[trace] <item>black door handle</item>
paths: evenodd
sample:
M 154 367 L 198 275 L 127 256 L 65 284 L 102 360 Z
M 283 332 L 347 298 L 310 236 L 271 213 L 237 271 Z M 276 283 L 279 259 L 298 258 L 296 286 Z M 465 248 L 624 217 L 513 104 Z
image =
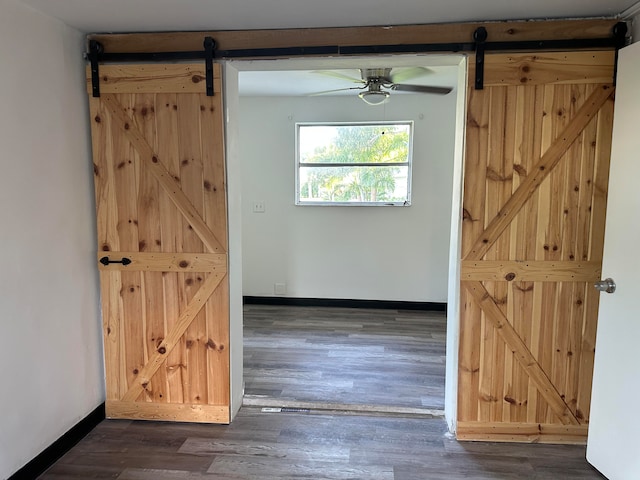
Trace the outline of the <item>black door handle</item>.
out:
M 107 266 L 110 264 L 112 264 L 116 263 L 121 264 L 125 266 L 130 264 L 133 262 L 128 258 L 124 257 L 120 260 L 110 260 L 108 256 L 107 256 L 100 258 L 99 262 L 104 265 Z

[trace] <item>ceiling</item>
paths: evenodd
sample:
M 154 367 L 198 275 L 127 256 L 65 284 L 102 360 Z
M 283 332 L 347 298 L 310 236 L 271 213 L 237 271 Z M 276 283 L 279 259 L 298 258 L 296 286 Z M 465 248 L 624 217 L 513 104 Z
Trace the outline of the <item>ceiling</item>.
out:
M 240 94 L 244 96 L 311 96 L 320 92 L 330 91 L 326 96 L 357 95 L 363 87 L 362 83 L 339 77 L 343 75 L 355 79 L 362 78 L 359 69 L 349 68 L 324 68 L 320 63 L 315 70 L 288 70 L 250 71 L 240 72 L 239 79 L 239 86 Z M 457 86 L 457 66 L 437 65 L 424 68 L 422 75 L 414 76 L 401 82 L 403 84 L 453 87 Z M 397 66 L 392 68 L 392 73 L 402 73 L 408 71 L 409 66 Z M 377 67 L 392 66 L 383 60 L 378 60 Z M 393 95 L 406 95 L 411 93 L 399 92 L 393 92 Z M 424 63 L 415 58 L 415 66 Z M 351 90 L 341 90 L 348 88 L 356 88 Z M 332 91 L 339 88 L 341 91 Z M 352 60 L 357 64 L 358 60 Z
M 123 32 L 263 29 L 417 24 L 497 20 L 597 17 L 613 17 L 635 4 L 637 0 L 393 0 L 149 0 L 20 0 L 25 4 L 59 19 L 71 26 L 84 32 Z

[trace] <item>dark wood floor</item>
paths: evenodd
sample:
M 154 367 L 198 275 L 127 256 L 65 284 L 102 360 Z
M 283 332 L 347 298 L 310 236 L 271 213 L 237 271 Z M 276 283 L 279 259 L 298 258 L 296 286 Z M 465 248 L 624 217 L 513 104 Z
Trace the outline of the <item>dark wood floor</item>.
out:
M 44 480 L 83 479 L 156 480 L 232 479 L 257 480 L 294 479 L 428 480 L 487 479 L 578 480 L 604 478 L 585 461 L 585 447 L 481 443 L 459 443 L 448 434 L 444 419 L 425 415 L 358 414 L 311 409 L 308 413 L 268 413 L 257 407 L 245 406 L 230 426 L 106 420 L 39 478 Z M 375 404 L 404 407 L 442 407 L 444 377 L 444 315 L 421 312 L 248 306 L 246 310 L 245 378 L 246 392 L 277 406 L 289 401 L 357 405 Z
M 45 474 L 39 477 L 44 480 L 84 479 L 154 480 L 217 479 L 272 480 L 281 479 L 441 480 L 475 479 L 552 480 L 603 479 L 586 461 L 584 447 L 564 446 L 476 443 L 458 443 L 447 435 L 445 422 L 440 419 L 277 413 L 263 413 L 257 408 L 243 407 L 234 422 L 228 426 L 150 422 L 104 421 Z
M 444 405 L 445 352 L 446 318 L 443 312 L 398 310 L 246 305 L 244 313 L 244 375 L 246 400 L 262 400 L 261 405 L 292 405 L 311 402 L 316 404 L 386 406 L 425 409 L 442 409 Z

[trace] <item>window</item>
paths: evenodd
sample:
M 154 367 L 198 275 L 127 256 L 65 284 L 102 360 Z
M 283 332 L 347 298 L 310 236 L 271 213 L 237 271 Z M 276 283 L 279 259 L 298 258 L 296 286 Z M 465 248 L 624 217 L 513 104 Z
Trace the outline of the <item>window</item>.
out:
M 314 124 L 300 123 L 296 124 L 297 157 L 296 180 L 296 205 L 410 205 L 412 133 L 413 122 L 379 122 L 375 123 L 334 123 Z

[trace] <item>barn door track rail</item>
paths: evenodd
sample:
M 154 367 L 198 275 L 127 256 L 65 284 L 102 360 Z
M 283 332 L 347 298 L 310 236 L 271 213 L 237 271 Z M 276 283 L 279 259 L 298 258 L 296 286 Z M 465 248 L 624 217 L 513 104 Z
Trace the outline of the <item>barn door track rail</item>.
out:
M 94 97 L 100 97 L 100 88 L 99 63 L 151 62 L 166 62 L 188 60 L 204 60 L 206 67 L 206 86 L 208 97 L 213 95 L 213 59 L 250 58 L 267 58 L 306 56 L 336 56 L 442 52 L 474 52 L 476 67 L 474 84 L 476 89 L 484 89 L 484 60 L 485 52 L 564 50 L 611 49 L 618 50 L 626 45 L 628 28 L 626 22 L 617 22 L 612 29 L 610 38 L 598 38 L 547 40 L 505 41 L 491 42 L 485 27 L 480 27 L 475 30 L 470 42 L 383 45 L 345 46 L 332 45 L 326 46 L 236 49 L 232 50 L 217 50 L 215 40 L 211 37 L 204 37 L 204 50 L 194 51 L 162 52 L 106 52 L 102 44 L 94 39 L 89 42 L 89 50 L 85 55 L 91 66 L 92 92 Z

